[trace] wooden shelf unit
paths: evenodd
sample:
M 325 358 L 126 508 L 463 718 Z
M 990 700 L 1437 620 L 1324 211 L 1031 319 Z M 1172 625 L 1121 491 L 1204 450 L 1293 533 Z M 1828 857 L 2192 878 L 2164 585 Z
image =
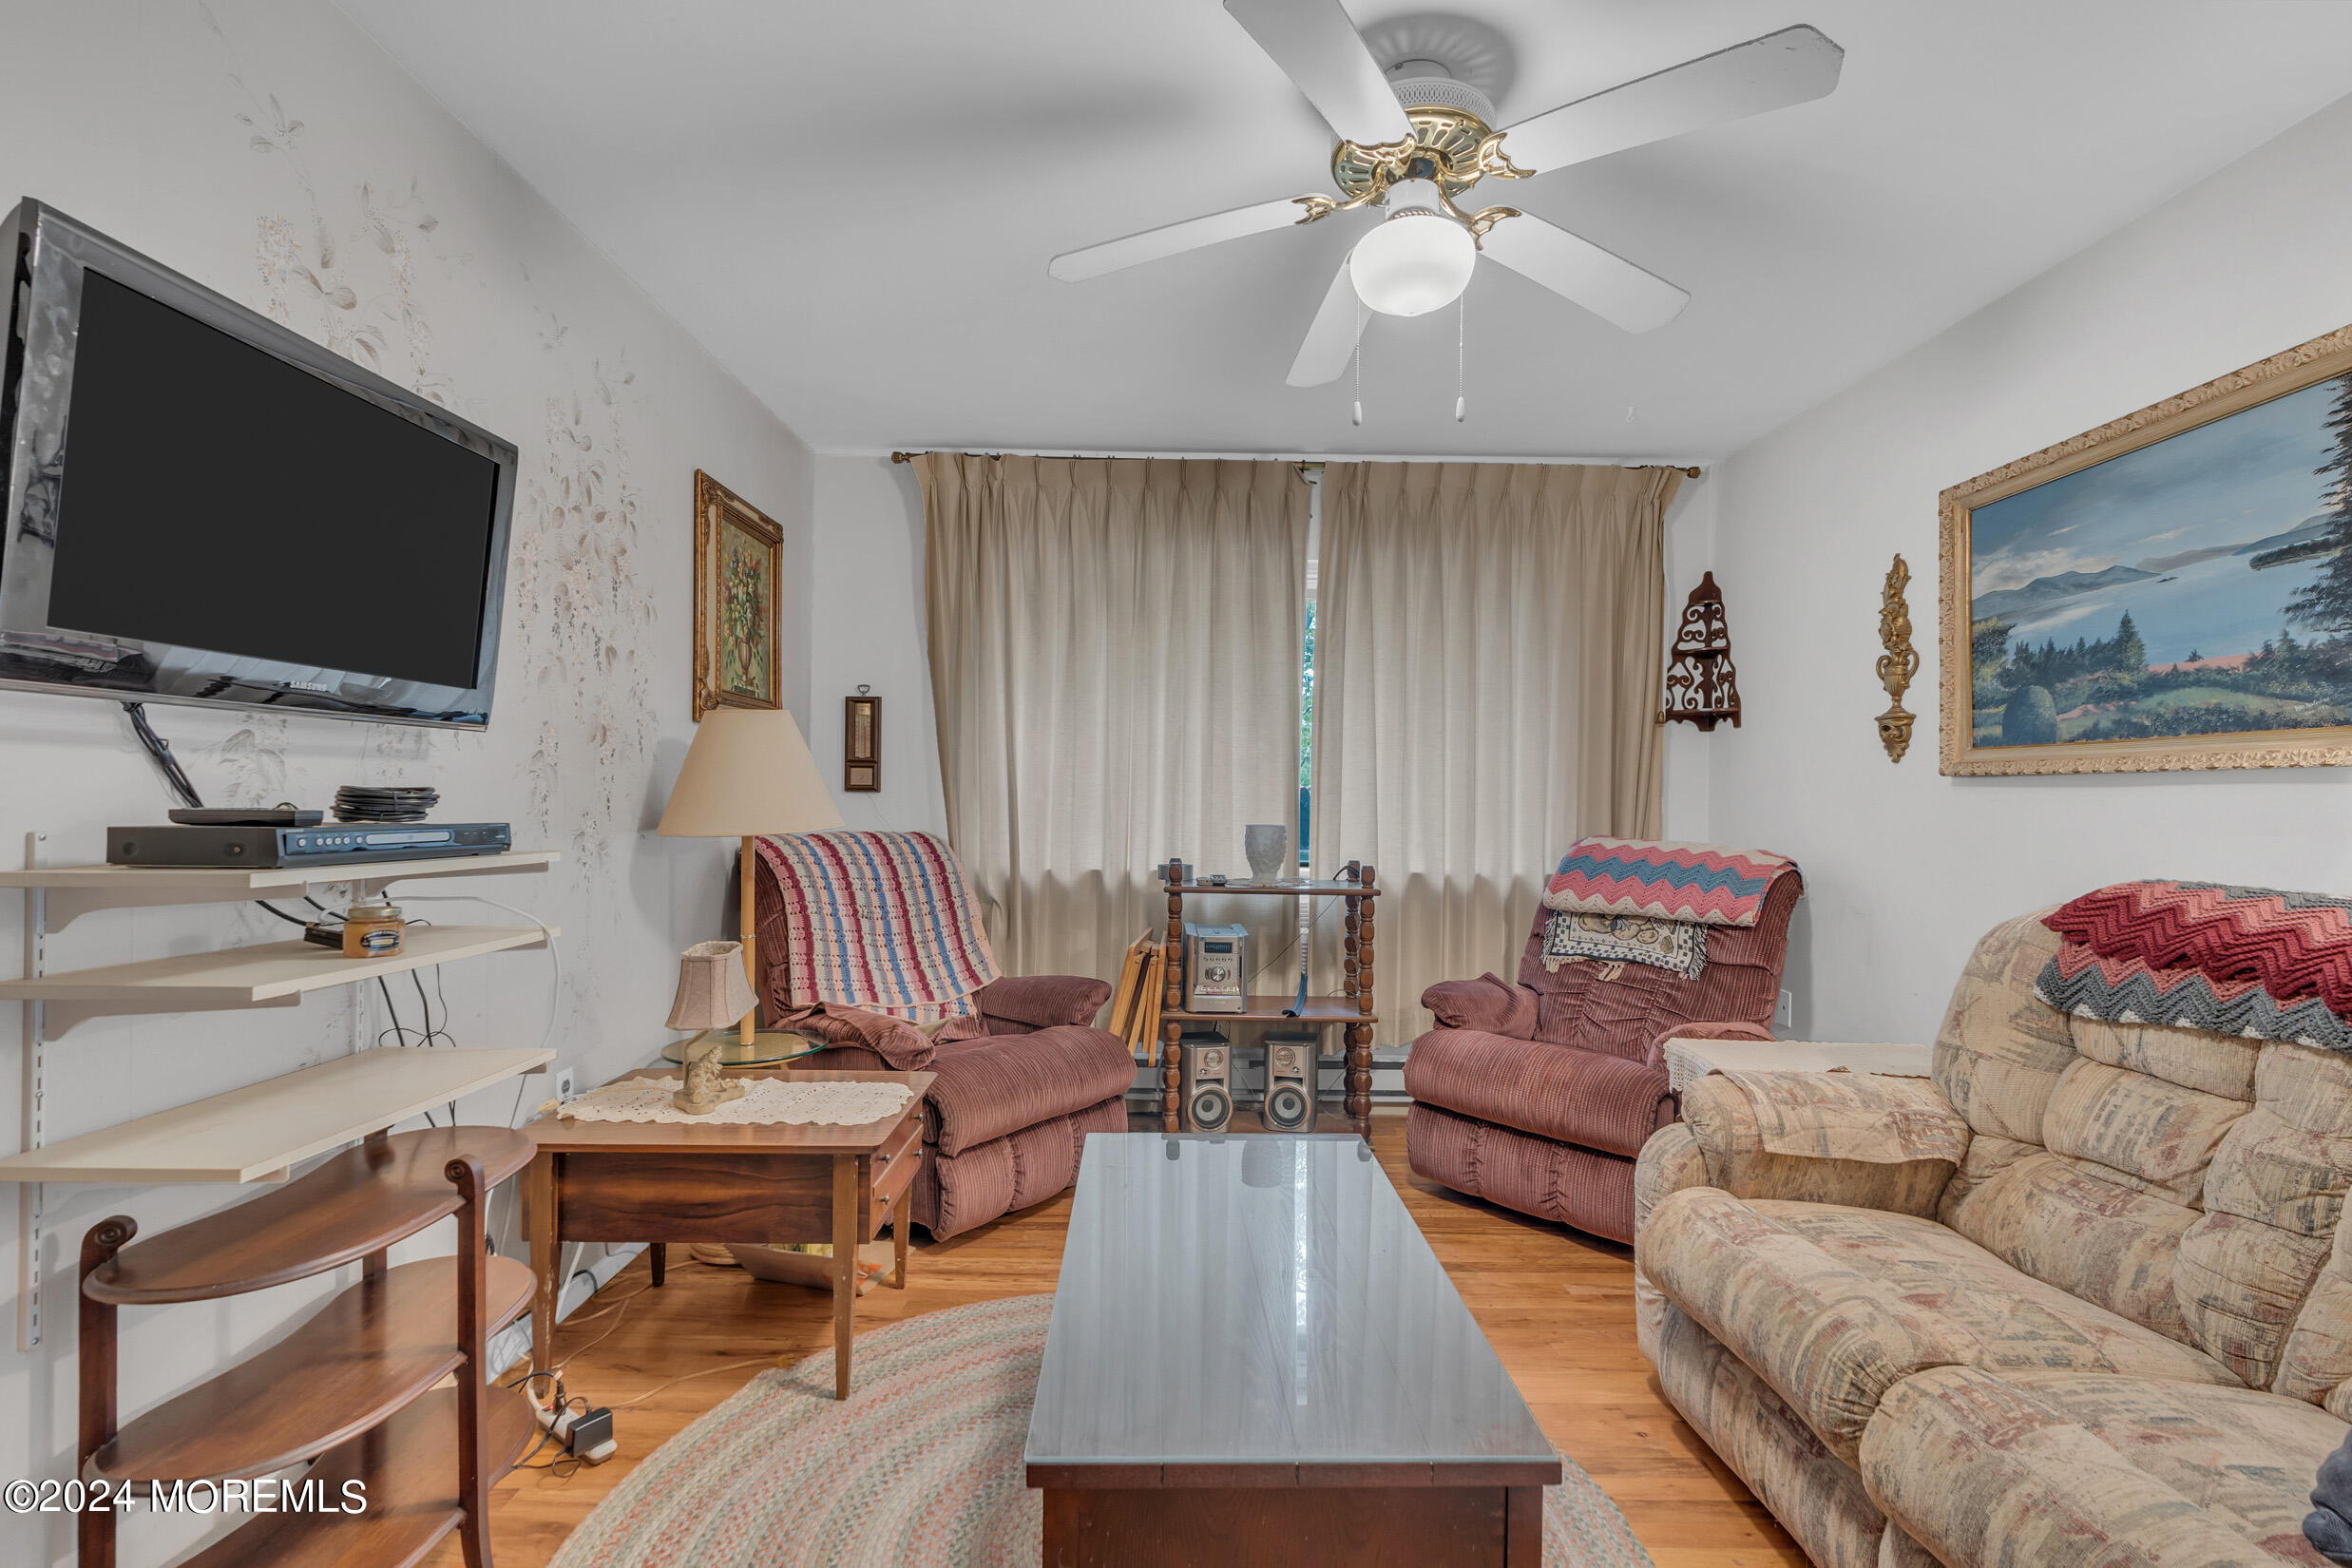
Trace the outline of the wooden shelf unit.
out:
M 320 1481 L 328 1497 L 341 1499 L 346 1482 L 362 1482 L 369 1506 L 362 1515 L 265 1514 L 182 1563 L 180 1568 L 350 1568 L 354 1563 L 409 1565 L 420 1560 L 467 1517 L 461 1490 L 453 1484 L 449 1455 L 458 1444 L 460 1390 L 443 1388 L 413 1402 L 380 1425 L 322 1456 L 304 1479 Z M 502 1476 L 522 1459 L 539 1427 L 520 1389 L 490 1388 L 483 1442 L 491 1471 Z
M 1235 1012 L 1162 1011 L 1161 1019 L 1191 1023 L 1296 1023 L 1306 1025 L 1324 1023 L 1370 1023 L 1378 1022 L 1377 1014 L 1362 1012 L 1354 997 L 1310 997 L 1302 1009 L 1291 1012 L 1298 1004 L 1294 994 L 1252 995 L 1245 997 L 1245 1009 Z
M 91 1456 L 87 1473 L 115 1482 L 243 1478 L 267 1474 L 308 1461 L 380 1423 L 462 1366 L 463 1355 L 449 1329 L 459 1266 L 455 1258 L 431 1258 L 396 1266 L 381 1276 L 363 1278 L 335 1297 L 285 1339 L 125 1424 Z M 487 1294 L 492 1333 L 528 1310 L 535 1285 L 530 1268 L 510 1258 L 488 1258 Z M 223 1411 L 269 1411 L 268 1422 L 223 1424 Z
M 535 1152 L 531 1139 L 506 1128 L 449 1128 L 393 1136 L 381 1133 L 285 1187 L 141 1242 L 129 1215 L 103 1219 L 83 1238 L 79 1273 L 79 1474 L 92 1481 L 220 1481 L 265 1474 L 317 1456 L 331 1511 L 260 1515 L 195 1561 L 409 1563 L 453 1527 L 466 1532 L 468 1561 L 486 1564 L 488 1488 L 518 1455 L 534 1421 L 521 1394 L 488 1386 L 488 1337 L 528 1307 L 534 1279 L 522 1266 L 488 1254 L 485 1214 L 492 1188 L 520 1172 Z M 119 1421 L 117 1373 L 119 1308 L 220 1299 L 310 1277 L 356 1260 L 363 1275 L 279 1342 L 125 1424 Z M 455 1255 L 390 1269 L 389 1248 L 451 1214 L 459 1219 Z M 78 1561 L 86 1568 L 114 1568 L 115 1513 L 92 1509 L 78 1516 Z M 342 1514 L 341 1479 L 370 1480 L 365 1513 Z
M 1183 966 L 1180 961 L 1169 963 L 1160 1018 L 1163 1132 L 1179 1132 L 1181 1110 L 1181 1036 L 1185 1023 L 1291 1023 L 1308 1027 L 1337 1025 L 1344 1029 L 1346 1056 L 1345 1108 L 1352 1130 L 1368 1142 L 1370 1134 L 1371 1025 L 1378 1021 L 1373 1000 L 1374 909 L 1379 891 L 1372 866 L 1349 860 L 1343 878 L 1203 883 L 1181 875 L 1181 858 L 1173 856 L 1162 866 L 1168 913 L 1166 940 L 1173 954 L 1183 953 L 1185 896 L 1259 895 L 1308 898 L 1333 896 L 1346 900 L 1343 946 L 1343 992 L 1336 996 L 1308 998 L 1301 1006 L 1294 996 L 1249 995 L 1241 1012 L 1198 1013 L 1183 1010 Z
M 528 1160 L 534 1145 L 518 1131 L 472 1127 L 429 1129 L 371 1138 L 316 1167 L 304 1176 L 115 1253 L 83 1280 L 84 1296 L 116 1306 L 170 1304 L 239 1294 L 294 1282 L 357 1260 L 457 1212 L 460 1203 L 446 1176 L 448 1163 L 468 1150 L 486 1151 L 494 1180 L 503 1180 Z

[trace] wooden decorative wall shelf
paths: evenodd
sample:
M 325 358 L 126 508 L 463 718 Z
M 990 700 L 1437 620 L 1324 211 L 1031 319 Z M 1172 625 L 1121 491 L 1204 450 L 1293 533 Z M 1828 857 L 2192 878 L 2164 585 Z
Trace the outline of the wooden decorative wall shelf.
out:
M 1709 571 L 1688 597 L 1670 654 L 1659 720 L 1689 720 L 1704 732 L 1711 732 L 1718 721 L 1728 718 L 1735 728 L 1741 723 L 1741 707 L 1721 593 Z

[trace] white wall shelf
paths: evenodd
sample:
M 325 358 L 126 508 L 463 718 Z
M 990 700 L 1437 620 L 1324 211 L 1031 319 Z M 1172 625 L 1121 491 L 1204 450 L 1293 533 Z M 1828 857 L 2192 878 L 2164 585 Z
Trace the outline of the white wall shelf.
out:
M 410 926 L 399 954 L 357 959 L 301 939 L 217 951 L 184 954 L 0 982 L 0 998 L 43 1004 L 45 1040 L 56 1041 L 81 1023 L 97 1016 L 294 1004 L 304 993 L 500 951 L 545 947 L 539 927 Z
M 521 851 L 493 855 L 449 857 L 408 861 L 283 868 L 182 868 L 87 865 L 0 870 L 0 887 L 47 890 L 45 930 L 55 934 L 84 913 L 102 908 L 300 897 L 311 887 L 351 885 L 363 894 L 373 894 L 392 883 L 421 878 L 540 872 L 561 860 L 560 851 Z
M 0 1159 L 0 1181 L 15 1182 L 18 1195 L 18 1348 L 34 1349 L 43 1337 L 44 1188 L 50 1182 L 237 1182 L 281 1179 L 292 1163 L 521 1073 L 544 1071 L 554 1053 L 535 1048 L 455 1050 L 395 1047 L 368 1051 L 49 1146 L 46 1137 L 47 1045 L 93 1016 L 296 1005 L 303 994 L 499 951 L 545 947 L 555 928 L 427 924 L 409 927 L 400 955 L 360 959 L 299 940 L 51 973 L 48 940 L 81 915 L 96 909 L 299 897 L 307 887 L 348 886 L 363 897 L 408 879 L 539 872 L 560 860 L 558 851 L 529 851 L 409 861 L 254 869 L 45 865 L 47 834 L 28 832 L 24 870 L 0 870 L 0 888 L 18 888 L 25 898 L 23 979 L 0 983 L 0 997 L 23 1003 L 21 1154 Z
M 361 1052 L 0 1160 L 0 1180 L 54 1183 L 235 1183 L 284 1180 L 293 1164 L 434 1107 L 523 1074 L 543 1072 L 555 1057 L 553 1049 L 516 1047 L 454 1049 L 388 1046 Z

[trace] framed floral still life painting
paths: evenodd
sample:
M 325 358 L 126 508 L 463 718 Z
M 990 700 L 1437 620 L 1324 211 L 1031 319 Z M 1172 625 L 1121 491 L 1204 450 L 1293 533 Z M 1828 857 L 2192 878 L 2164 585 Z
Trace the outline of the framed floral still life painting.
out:
M 778 628 L 782 546 L 781 527 L 704 472 L 696 471 L 696 529 L 694 715 L 697 721 L 711 708 L 724 706 L 774 709 L 781 708 Z
M 1942 492 L 1941 770 L 1946 775 L 2062 774 L 2352 764 L 2352 329 L 2347 327 Z

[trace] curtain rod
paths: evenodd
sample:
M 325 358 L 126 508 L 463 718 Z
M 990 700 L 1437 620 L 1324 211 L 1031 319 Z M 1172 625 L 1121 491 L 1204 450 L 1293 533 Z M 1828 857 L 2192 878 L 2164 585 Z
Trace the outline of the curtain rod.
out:
M 1697 466 L 1649 463 L 1642 464 L 1616 465 L 1633 469 L 1675 468 L 1688 478 L 1694 479 L 1701 477 L 1702 469 Z M 1042 457 L 1075 458 L 1092 456 L 1096 454 L 1013 453 L 996 452 L 966 452 L 956 454 L 982 456 L 996 460 L 1007 455 L 1025 455 Z M 893 450 L 889 455 L 892 464 L 905 464 L 918 457 L 934 453 Z M 1318 466 L 1327 461 L 1344 461 L 1359 459 L 1301 459 L 1269 458 L 1265 460 L 1310 463 Z M 1516 459 L 1472 458 L 1437 458 L 1441 461 L 1491 462 L 1521 461 Z M 1364 461 L 1378 461 L 1382 459 L 1360 459 Z

